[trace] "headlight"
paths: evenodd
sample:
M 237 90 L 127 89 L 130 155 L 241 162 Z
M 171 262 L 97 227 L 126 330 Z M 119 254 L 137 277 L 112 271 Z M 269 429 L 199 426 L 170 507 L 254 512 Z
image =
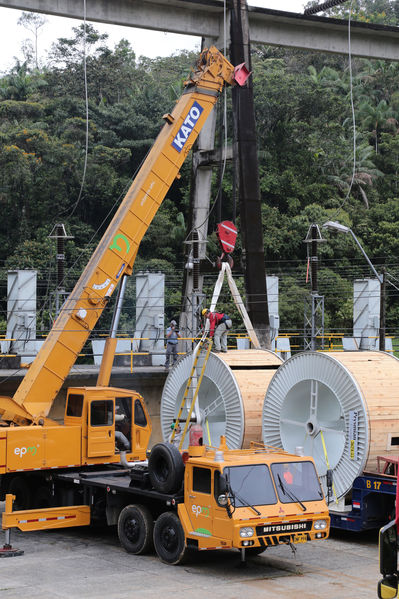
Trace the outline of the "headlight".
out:
M 318 530 L 322 530 L 326 529 L 327 525 L 327 522 L 324 520 L 318 520 L 314 522 L 314 529 Z
M 254 535 L 254 529 L 251 527 L 244 527 L 240 529 L 240 537 L 245 538 L 246 538 L 250 537 Z

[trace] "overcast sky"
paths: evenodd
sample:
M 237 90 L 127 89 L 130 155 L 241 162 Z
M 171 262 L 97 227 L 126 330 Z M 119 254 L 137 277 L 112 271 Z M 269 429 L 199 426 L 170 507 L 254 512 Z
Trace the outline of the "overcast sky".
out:
M 122 38 L 128 39 L 137 56 L 144 55 L 153 58 L 157 56 L 167 56 L 178 50 L 200 50 L 200 38 L 189 36 L 142 30 L 129 27 L 114 26 L 94 23 L 95 28 L 101 32 L 109 34 L 108 45 L 112 48 Z M 14 9 L 0 8 L 0 72 L 4 72 L 14 65 L 15 61 L 14 56 L 22 60 L 21 43 L 32 35 L 22 26 L 16 24 L 22 12 Z M 46 52 L 54 41 L 61 37 L 70 37 L 72 33 L 72 28 L 79 24 L 79 20 L 47 16 L 48 21 L 40 31 L 38 46 L 39 59 L 46 57 Z M 301 0 L 248 0 L 249 5 L 294 12 L 303 12 L 303 7 L 305 3 Z

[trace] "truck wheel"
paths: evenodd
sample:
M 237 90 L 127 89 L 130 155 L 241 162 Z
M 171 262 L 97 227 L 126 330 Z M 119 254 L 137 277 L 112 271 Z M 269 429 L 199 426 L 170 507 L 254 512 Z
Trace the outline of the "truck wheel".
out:
M 255 557 L 265 552 L 267 548 L 268 547 L 247 547 L 245 551 L 246 556 L 251 557 Z
M 183 562 L 187 553 L 187 548 L 185 542 L 185 537 L 183 529 L 179 519 L 173 512 L 165 512 L 159 516 L 155 523 L 154 530 L 154 544 L 157 555 L 161 561 L 172 565 L 176 565 Z
M 33 501 L 33 507 L 42 509 L 43 508 L 49 508 L 54 507 L 54 500 L 50 488 L 45 485 L 42 485 L 35 491 Z
M 145 506 L 137 505 L 129 505 L 122 509 L 118 519 L 118 537 L 123 548 L 129 553 L 137 555 L 149 552 L 153 545 L 153 519 L 149 510 Z
M 177 447 L 168 443 L 158 443 L 151 451 L 148 464 L 149 473 L 149 477 L 154 489 L 162 493 L 174 493 L 178 491 L 182 484 L 184 472 L 184 465 L 182 457 Z
M 17 475 L 11 479 L 8 486 L 7 493 L 12 494 L 16 496 L 13 506 L 13 511 L 30 509 L 32 501 L 32 495 L 31 491 L 30 486 L 23 476 Z

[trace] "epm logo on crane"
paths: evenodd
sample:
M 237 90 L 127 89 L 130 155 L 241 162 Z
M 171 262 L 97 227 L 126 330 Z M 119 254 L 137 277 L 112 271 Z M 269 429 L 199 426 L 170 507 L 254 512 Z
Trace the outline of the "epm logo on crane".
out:
M 199 103 L 195 101 L 190 109 L 188 114 L 184 120 L 183 123 L 172 142 L 172 146 L 180 153 L 187 141 L 203 111 L 203 107 Z

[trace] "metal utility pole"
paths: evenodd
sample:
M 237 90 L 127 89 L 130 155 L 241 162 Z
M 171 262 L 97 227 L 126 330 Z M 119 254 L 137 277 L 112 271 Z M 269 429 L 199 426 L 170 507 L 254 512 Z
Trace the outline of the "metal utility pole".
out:
M 73 239 L 73 236 L 68 236 L 66 232 L 64 224 L 56 224 L 53 229 L 49 237 L 57 240 L 57 251 L 56 255 L 57 267 L 57 285 L 55 295 L 55 316 L 58 317 L 62 303 L 61 298 L 66 295 L 64 284 L 65 270 L 65 239 Z
M 386 271 L 384 266 L 381 270 L 380 287 L 380 317 L 379 340 L 379 347 L 380 351 L 385 351 L 385 345 L 386 323 Z
M 304 349 L 315 351 L 317 348 L 317 338 L 321 338 L 321 345 L 324 349 L 324 296 L 319 295 L 318 290 L 318 243 L 323 242 L 318 224 L 312 224 L 309 229 L 306 237 L 303 243 L 310 245 L 311 251 L 310 257 L 308 250 L 308 255 L 310 260 L 311 282 L 311 291 L 310 298 L 305 300 L 304 321 Z
M 254 112 L 253 87 L 251 77 L 243 87 L 233 87 L 232 92 L 234 128 L 234 170 L 238 172 L 239 196 L 239 204 L 243 253 L 243 260 L 247 308 L 254 329 L 262 347 L 270 349 L 270 329 L 267 299 L 265 261 L 262 228 L 257 148 L 256 127 Z M 231 41 L 230 54 L 231 62 L 235 65 L 245 62 L 247 68 L 251 70 L 250 44 L 248 18 L 248 9 L 246 0 L 233 0 L 231 12 Z

